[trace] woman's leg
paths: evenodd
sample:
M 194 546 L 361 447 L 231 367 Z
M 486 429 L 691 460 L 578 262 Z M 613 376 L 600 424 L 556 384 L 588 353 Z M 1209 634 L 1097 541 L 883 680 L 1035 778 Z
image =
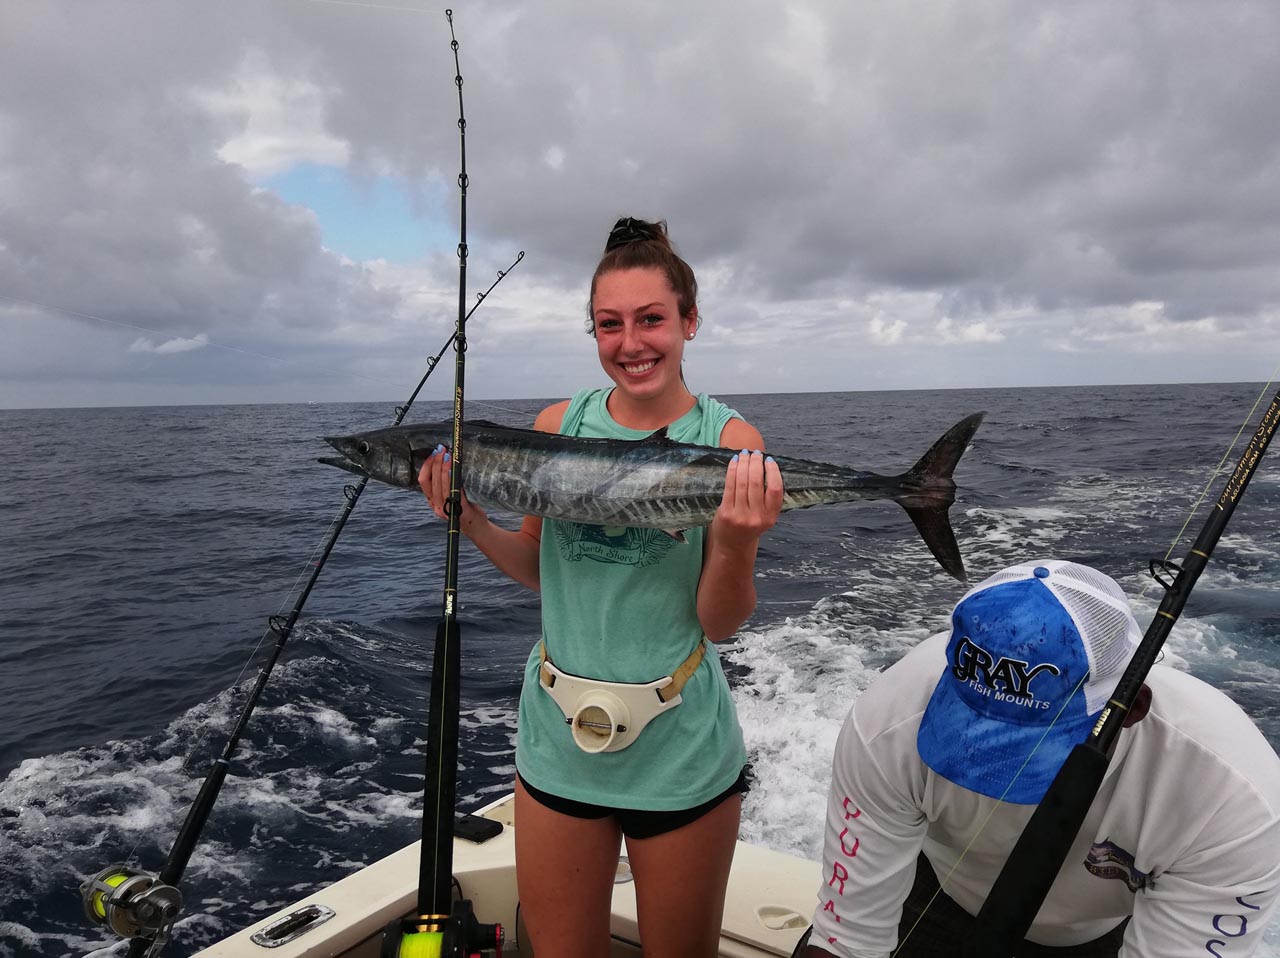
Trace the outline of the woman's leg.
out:
M 714 958 L 718 953 L 725 894 L 739 826 L 741 799 L 736 793 L 690 824 L 651 838 L 627 840 L 627 851 L 635 882 L 640 936 L 645 956 L 659 958 Z
M 622 837 L 615 818 L 585 819 L 559 813 L 539 803 L 516 780 L 515 829 L 517 880 L 521 909 L 536 955 L 552 958 L 607 958 L 610 950 L 609 921 L 613 885 Z

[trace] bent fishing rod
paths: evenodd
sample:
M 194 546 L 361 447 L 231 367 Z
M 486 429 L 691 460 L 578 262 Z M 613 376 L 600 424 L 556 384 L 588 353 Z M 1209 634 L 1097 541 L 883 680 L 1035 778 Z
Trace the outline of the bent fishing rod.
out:
M 344 486 L 345 505 L 329 531 L 328 537 L 305 585 L 287 616 L 271 616 L 266 635 L 275 634 L 275 641 L 222 752 L 209 771 L 157 876 L 126 864 L 107 867 L 81 885 L 82 902 L 88 919 L 132 940 L 128 958 L 155 958 L 160 955 L 181 913 L 183 901 L 178 886 L 215 805 L 242 736 L 297 621 L 367 483 L 365 476 L 357 484 Z M 490 293 L 525 256 L 523 249 L 507 269 L 498 271 L 496 278 L 469 309 L 465 311 L 465 282 L 460 284 L 457 326 L 438 353 L 428 359 L 426 371 L 406 401 L 396 408 L 393 426 L 401 423 L 447 349 L 452 345 L 458 354 L 455 390 L 455 450 L 461 447 L 461 366 L 465 350 L 465 323 Z M 456 594 L 457 530 L 456 516 L 451 523 L 445 606 L 456 637 L 456 620 L 452 620 L 453 598 Z M 456 678 L 448 685 L 453 695 L 453 766 L 456 770 L 457 703 Z M 459 181 L 464 192 L 463 231 L 459 254 L 465 275 L 465 166 Z M 450 502 L 460 501 L 461 480 L 455 451 L 455 476 Z M 451 870 L 452 815 L 449 816 L 446 867 Z M 456 76 L 461 111 L 461 75 Z M 448 782 L 451 808 L 453 783 Z M 452 11 L 447 11 L 452 33 Z M 451 877 L 446 871 L 446 888 Z
M 1275 395 L 1182 564 L 1152 559 L 1149 572 L 1166 591 L 1146 633 L 1087 739 L 1074 747 L 1021 834 L 975 921 L 976 932 L 963 952 L 971 958 L 1007 958 L 1024 939 L 1071 848 L 1101 784 L 1125 720 L 1178 617 L 1261 460 L 1280 421 L 1280 392 Z
M 415 914 L 390 922 L 383 933 L 381 958 L 470 958 L 482 952 L 501 952 L 504 933 L 500 925 L 479 924 L 467 899 L 454 903 L 452 874 L 461 676 L 461 633 L 457 617 L 457 594 L 462 490 L 465 456 L 463 427 L 467 313 L 465 309 L 468 248 L 466 238 L 466 206 L 468 183 L 465 142 L 466 124 L 463 102 L 463 84 L 451 9 L 447 9 L 458 96 L 460 227 L 457 251 L 459 262 L 458 322 L 453 339 L 455 354 L 450 489 L 444 508 L 448 519 L 442 613 L 437 628 L 428 705 L 428 720 L 421 831 L 419 882 Z

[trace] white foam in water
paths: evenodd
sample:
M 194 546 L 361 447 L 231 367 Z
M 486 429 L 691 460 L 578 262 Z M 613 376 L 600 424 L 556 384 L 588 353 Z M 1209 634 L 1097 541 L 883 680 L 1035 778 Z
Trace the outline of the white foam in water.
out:
M 312 723 L 324 734 L 335 738 L 349 746 L 377 746 L 375 738 L 358 731 L 354 722 L 332 708 L 312 706 L 305 708 L 293 703 L 266 710 L 261 713 L 279 718 L 284 717 Z
M 913 630 L 889 630 L 874 636 L 867 629 L 863 646 L 846 640 L 840 628 L 820 611 L 758 633 L 744 632 L 727 657 L 750 668 L 749 678 L 736 684 L 735 701 L 748 747 L 754 780 L 743 806 L 742 839 L 808 858 L 820 857 L 826 799 L 836 738 L 854 698 L 871 682 L 880 669 L 867 664 L 865 649 L 875 644 L 885 648 L 912 645 L 924 636 Z
M 71 899 L 85 875 L 124 857 L 118 849 L 154 833 L 173 831 L 194 796 L 197 783 L 192 782 L 176 756 L 148 763 L 138 759 L 137 743 L 112 743 L 108 746 L 26 760 L 0 784 L 0 806 L 19 812 L 0 833 L 0 861 L 4 861 L 5 880 L 39 893 L 60 890 Z M 9 922 L 0 924 L 0 935 L 15 938 L 35 952 L 81 954 L 109 945 L 109 935 L 92 938 L 65 931 L 40 932 Z M 94 850 L 110 844 L 115 850 L 96 866 L 89 866 Z M 222 859 L 207 848 L 193 866 L 218 865 Z M 124 954 L 122 947 L 96 954 Z M 0 956 L 7 958 L 14 953 L 0 946 Z
M 88 874 L 134 855 L 131 863 L 154 870 L 194 799 L 205 770 L 204 760 L 185 766 L 186 757 L 204 740 L 206 751 L 220 749 L 241 693 L 225 692 L 190 709 L 151 739 L 113 742 L 24 761 L 0 783 L 0 808 L 11 810 L 0 829 L 0 888 L 13 904 L 28 899 L 68 902 L 64 915 L 42 927 L 36 921 L 0 923 L 0 958 L 14 958 L 25 953 L 122 955 L 126 946 L 86 925 L 79 934 L 77 887 Z M 269 850 L 282 847 L 308 875 L 330 867 L 329 881 L 363 864 L 324 846 L 375 828 L 380 835 L 394 835 L 396 822 L 409 823 L 420 816 L 420 795 L 393 789 L 367 773 L 381 758 L 377 740 L 334 707 L 292 700 L 289 704 L 260 708 L 223 787 L 216 816 L 190 860 L 185 883 L 250 893 L 278 866 Z M 234 930 L 226 915 L 246 915 L 248 901 L 203 893 L 192 900 L 180 926 L 188 930 L 187 940 L 211 941 Z M 282 663 L 276 679 L 283 685 L 299 679 L 309 687 L 318 664 L 314 658 Z M 472 725 L 514 726 L 514 713 L 488 707 L 470 716 Z M 268 887 L 277 898 L 261 904 L 271 911 L 311 889 Z M 324 768 L 296 762 L 296 753 L 330 757 Z M 402 720 L 369 723 L 384 732 Z
M 1052 518 L 1036 514 L 1040 510 L 1020 508 L 997 510 L 974 507 L 965 511 L 967 525 L 966 548 L 967 565 L 982 568 L 1000 568 L 1007 564 L 1004 558 L 1014 548 L 1033 554 L 1052 554 L 1058 542 L 1065 536 L 1069 526 L 1060 516 Z

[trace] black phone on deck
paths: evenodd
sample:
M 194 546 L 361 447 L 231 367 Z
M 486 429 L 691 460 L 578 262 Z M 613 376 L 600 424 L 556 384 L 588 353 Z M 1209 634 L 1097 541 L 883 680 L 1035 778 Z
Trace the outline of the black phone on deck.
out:
M 495 820 L 471 814 L 467 814 L 455 818 L 454 836 L 477 843 L 482 843 L 499 835 L 503 830 L 503 824 Z

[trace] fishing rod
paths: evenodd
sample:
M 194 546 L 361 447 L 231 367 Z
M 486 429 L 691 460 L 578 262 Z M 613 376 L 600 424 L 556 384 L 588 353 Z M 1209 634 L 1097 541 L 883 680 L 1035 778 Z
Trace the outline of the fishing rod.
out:
M 275 634 L 275 643 L 252 688 L 222 752 L 211 767 L 157 876 L 126 864 L 109 866 L 84 882 L 80 889 L 85 912 L 91 922 L 108 927 L 122 937 L 132 939 L 128 958 L 154 958 L 160 954 L 181 912 L 183 901 L 178 886 L 215 805 L 240 740 L 297 621 L 369 479 L 363 476 L 357 484 L 344 486 L 345 506 L 331 527 L 325 545 L 305 585 L 287 616 L 271 616 L 266 635 Z M 460 290 L 458 324 L 438 353 L 428 359 L 426 371 L 406 401 L 396 408 L 393 426 L 400 425 L 447 349 L 455 345 L 460 359 L 465 349 L 465 322 L 512 268 L 521 262 L 525 254 L 522 249 L 507 269 L 498 271 L 496 278 L 464 314 L 465 288 Z M 456 594 L 456 536 L 451 534 L 453 581 Z M 454 415 L 460 415 L 460 377 Z M 458 248 L 465 267 L 465 242 Z M 455 707 L 455 756 L 456 752 L 456 711 Z M 460 485 L 455 479 L 455 494 Z M 455 450 L 459 433 L 455 432 Z
M 458 94 L 460 228 L 457 252 L 459 263 L 459 300 L 457 326 L 453 341 L 455 353 L 450 489 L 444 508 L 448 519 L 442 614 L 437 629 L 428 706 L 428 721 L 421 832 L 419 881 L 416 914 L 390 922 L 384 931 L 381 958 L 469 958 L 482 952 L 500 953 L 504 936 L 500 924 L 482 925 L 475 919 L 469 900 L 452 901 L 453 881 L 452 871 L 460 698 L 461 633 L 457 617 L 457 591 L 462 489 L 465 457 L 463 425 L 466 340 L 466 275 L 468 252 L 466 237 L 466 206 L 468 182 L 465 143 L 466 124 L 463 100 L 463 83 L 451 8 L 446 10 L 455 65 L 455 83 Z
M 1111 697 L 1087 739 L 1075 746 L 1023 830 L 974 922 L 976 933 L 967 944 L 966 953 L 973 958 L 1007 958 L 1024 939 L 1067 856 L 1101 784 L 1125 720 L 1178 617 L 1261 460 L 1280 421 L 1280 392 L 1275 395 L 1182 564 L 1152 559 L 1149 572 L 1166 591 L 1152 621 Z
M 213 763 L 157 876 L 151 875 L 126 863 L 107 867 L 81 885 L 81 893 L 86 915 L 92 923 L 107 926 L 122 937 L 133 939 L 128 958 L 159 955 L 182 909 L 182 896 L 177 888 L 216 802 L 238 745 L 278 660 L 335 545 L 369 480 L 363 476 L 357 484 L 344 486 L 345 507 L 331 526 L 325 545 L 291 611 L 286 616 L 276 615 L 269 618 L 267 635 L 275 634 L 275 643 L 252 688 L 220 757 Z M 428 358 L 426 371 L 406 401 L 397 407 L 392 425 L 400 425 L 445 352 L 457 339 L 455 328 L 437 354 Z M 468 319 L 498 284 L 526 255 L 522 250 L 506 270 L 498 270 L 496 279 L 478 298 L 467 315 Z

